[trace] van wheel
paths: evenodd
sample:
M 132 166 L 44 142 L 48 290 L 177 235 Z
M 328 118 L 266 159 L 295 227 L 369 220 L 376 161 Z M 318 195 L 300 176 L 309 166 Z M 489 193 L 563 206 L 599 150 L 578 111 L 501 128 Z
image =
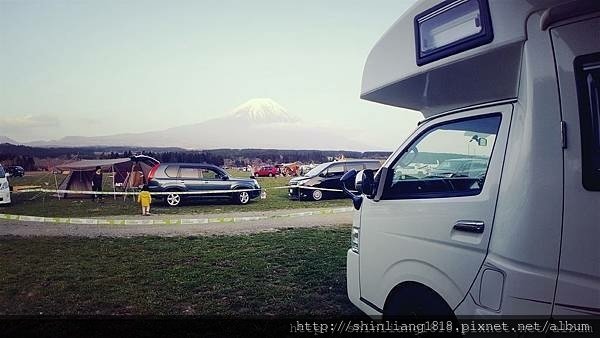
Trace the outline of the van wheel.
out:
M 429 320 L 452 321 L 454 328 L 459 327 L 457 319 L 449 305 L 433 290 L 419 283 L 406 283 L 395 288 L 388 297 L 385 303 L 383 316 L 385 320 L 394 319 L 414 320 L 418 321 L 423 320 Z M 452 334 L 448 336 L 456 336 Z
M 172 207 L 176 207 L 180 205 L 182 200 L 182 196 L 176 192 L 171 192 L 165 196 L 165 201 L 168 206 Z
M 235 201 L 239 204 L 243 205 L 248 204 L 250 200 L 250 196 L 249 192 L 245 191 L 241 191 L 243 192 L 236 193 L 235 196 Z
M 320 190 L 315 189 L 312 193 L 312 197 L 314 201 L 318 201 L 322 199 L 323 197 L 323 192 Z

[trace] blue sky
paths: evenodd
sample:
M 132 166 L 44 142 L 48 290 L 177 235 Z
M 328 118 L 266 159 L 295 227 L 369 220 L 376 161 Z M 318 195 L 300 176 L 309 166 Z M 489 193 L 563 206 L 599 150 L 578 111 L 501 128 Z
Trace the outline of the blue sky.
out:
M 155 130 L 198 122 L 226 114 L 239 104 L 256 97 L 270 97 L 303 120 L 338 126 L 383 149 L 396 148 L 415 126 L 421 114 L 359 100 L 359 92 L 363 65 L 370 49 L 377 40 L 415 0 L 380 0 L 372 2 L 348 0 L 273 1 L 269 0 L 239 1 L 14 1 L 0 0 L 0 134 L 22 141 L 57 138 L 69 135 L 98 135 Z

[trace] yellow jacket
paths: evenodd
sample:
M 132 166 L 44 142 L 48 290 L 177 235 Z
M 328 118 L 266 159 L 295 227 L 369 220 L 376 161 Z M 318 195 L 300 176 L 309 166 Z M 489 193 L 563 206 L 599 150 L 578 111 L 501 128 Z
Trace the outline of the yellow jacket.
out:
M 138 196 L 138 200 L 137 198 L 138 203 L 142 203 L 140 204 L 145 207 L 150 206 L 152 199 L 150 193 L 147 191 L 141 191 L 139 195 Z

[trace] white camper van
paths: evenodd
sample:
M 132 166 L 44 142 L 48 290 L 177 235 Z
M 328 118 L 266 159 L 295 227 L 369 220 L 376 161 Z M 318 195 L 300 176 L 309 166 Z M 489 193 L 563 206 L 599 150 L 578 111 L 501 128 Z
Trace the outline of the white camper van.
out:
M 421 111 L 425 118 L 376 173 L 367 170 L 342 178 L 362 194 L 352 196 L 356 210 L 352 231 L 352 246 L 347 255 L 347 282 L 349 299 L 368 315 L 532 315 L 546 317 L 561 315 L 600 315 L 600 0 L 421 0 L 408 10 L 374 46 L 364 67 L 361 97 L 369 101 Z M 434 169 L 420 173 L 408 170 L 415 164 L 440 163 Z
M 10 189 L 8 180 L 7 176 L 8 176 L 4 169 L 2 165 L 0 165 L 0 205 L 10 204 L 11 202 Z

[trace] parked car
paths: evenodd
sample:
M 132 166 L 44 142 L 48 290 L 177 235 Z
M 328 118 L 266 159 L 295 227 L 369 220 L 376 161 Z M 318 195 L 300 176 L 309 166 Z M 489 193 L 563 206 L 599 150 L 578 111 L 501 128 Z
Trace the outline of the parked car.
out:
M 22 177 L 25 175 L 25 171 L 23 167 L 19 166 L 7 166 L 6 169 L 6 173 L 13 177 Z
M 0 167 L 0 205 L 4 205 L 12 203 L 11 202 L 10 189 L 9 184 L 6 173 L 1 164 Z
M 431 169 L 428 175 L 435 177 L 444 177 L 448 178 L 455 177 L 466 177 L 477 178 L 485 175 L 488 164 L 488 159 L 484 158 L 458 158 L 454 159 L 449 159 L 442 162 L 435 168 Z
M 264 165 L 266 166 L 261 166 L 259 169 L 254 172 L 254 176 L 257 177 L 274 177 L 278 175 L 280 173 L 278 168 L 274 166 L 270 165 Z
M 216 166 L 208 164 L 176 163 L 161 163 L 153 167 L 149 173 L 148 182 L 149 192 L 170 192 L 170 194 L 164 195 L 164 202 L 169 206 L 175 207 L 180 205 L 184 200 L 207 199 L 229 199 L 235 203 L 242 204 L 247 204 L 253 199 L 259 197 L 261 192 L 259 184 L 255 179 L 247 178 L 234 178 L 229 176 L 226 171 Z M 201 194 L 202 191 L 217 191 L 222 189 L 224 193 L 215 193 Z M 246 189 L 257 189 L 252 191 L 247 191 L 233 192 L 230 190 L 243 190 Z M 196 190 L 200 194 L 179 194 L 182 192 L 195 192 Z
M 380 165 L 380 161 L 376 160 L 348 160 L 344 161 L 337 161 L 324 163 L 317 166 L 302 176 L 296 177 L 289 181 L 290 186 L 288 195 L 290 199 L 301 200 L 311 199 L 317 201 L 326 198 L 343 198 L 342 187 L 340 180 L 341 176 L 346 172 L 352 169 L 359 171 L 365 169 L 377 170 Z

